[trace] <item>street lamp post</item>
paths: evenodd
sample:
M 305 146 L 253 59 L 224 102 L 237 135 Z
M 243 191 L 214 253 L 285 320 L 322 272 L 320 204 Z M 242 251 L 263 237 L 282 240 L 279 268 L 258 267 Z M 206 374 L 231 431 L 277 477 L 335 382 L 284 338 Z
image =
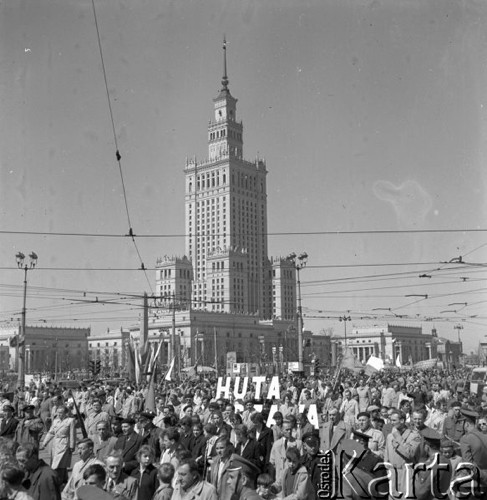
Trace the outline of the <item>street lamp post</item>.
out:
M 303 358 L 303 331 L 304 325 L 302 311 L 301 291 L 300 272 L 307 265 L 308 257 L 307 253 L 303 252 L 298 257 L 295 253 L 291 253 L 286 259 L 291 262 L 295 268 L 297 273 L 298 299 L 297 323 L 298 333 L 298 371 L 304 371 Z
M 347 330 L 346 325 L 347 321 L 351 321 L 351 317 L 349 316 L 344 315 L 344 316 L 339 317 L 339 321 L 342 322 L 344 322 L 344 343 L 345 351 L 347 348 Z
M 29 269 L 34 269 L 37 263 L 38 255 L 33 251 L 29 256 L 30 261 L 28 265 L 25 261 L 25 255 L 21 252 L 16 253 L 16 259 L 18 268 L 24 270 L 24 284 L 23 299 L 22 318 L 21 333 L 18 338 L 17 346 L 18 352 L 18 386 L 22 388 L 25 386 L 25 341 L 26 319 L 26 305 L 27 283 L 27 273 Z

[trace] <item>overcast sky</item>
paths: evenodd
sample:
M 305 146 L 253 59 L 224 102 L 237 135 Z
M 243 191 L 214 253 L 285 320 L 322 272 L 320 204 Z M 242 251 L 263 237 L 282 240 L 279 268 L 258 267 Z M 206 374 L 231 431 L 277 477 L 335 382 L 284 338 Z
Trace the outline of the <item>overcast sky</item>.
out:
M 22 306 L 22 275 L 15 265 L 15 252 L 36 250 L 40 268 L 29 274 L 28 324 L 91 326 L 94 334 L 134 323 L 140 312 L 137 300 L 119 304 L 92 305 L 80 301 L 115 297 L 114 293 L 141 294 L 155 289 L 155 262 L 158 257 L 184 253 L 184 167 L 186 157 L 207 157 L 207 126 L 222 75 L 222 38 L 226 33 L 230 90 L 238 100 L 238 114 L 244 125 L 244 157 L 251 160 L 258 155 L 267 159 L 269 248 L 271 256 L 307 251 L 309 267 L 302 272 L 305 327 L 317 332 L 324 328 L 344 329 L 336 317 L 351 315 L 351 326 L 370 326 L 384 321 L 438 329 L 439 335 L 454 339 L 458 323 L 468 351 L 474 349 L 487 332 L 486 295 L 487 230 L 486 217 L 487 5 L 484 1 L 432 0 L 312 0 L 222 1 L 94 0 L 132 228 L 136 235 L 158 235 L 136 240 L 149 279 L 143 274 L 134 244 L 129 238 L 107 238 L 99 235 L 126 235 L 129 229 L 106 93 L 91 0 L 28 0 L 0 3 L 0 218 L 0 325 L 18 317 Z M 89 237 L 18 234 L 13 232 L 88 233 Z M 460 256 L 466 264 L 442 264 Z

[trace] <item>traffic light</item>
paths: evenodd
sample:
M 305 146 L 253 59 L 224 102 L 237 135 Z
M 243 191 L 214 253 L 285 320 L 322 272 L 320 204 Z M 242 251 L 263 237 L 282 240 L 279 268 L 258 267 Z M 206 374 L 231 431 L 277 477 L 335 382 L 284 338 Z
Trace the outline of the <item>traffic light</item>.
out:
M 89 362 L 89 369 L 92 373 L 94 377 L 95 376 L 99 374 L 101 370 L 101 360 L 95 360 L 97 361 L 91 360 Z
M 314 365 L 315 374 L 318 374 L 320 371 L 320 361 L 319 359 L 315 359 L 315 364 L 314 362 L 315 367 Z

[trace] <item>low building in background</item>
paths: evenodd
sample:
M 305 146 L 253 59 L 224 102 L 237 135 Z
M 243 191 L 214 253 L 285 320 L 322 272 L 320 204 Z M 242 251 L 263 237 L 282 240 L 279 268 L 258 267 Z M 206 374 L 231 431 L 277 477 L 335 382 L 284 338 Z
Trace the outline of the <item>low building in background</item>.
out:
M 27 325 L 25 333 L 25 374 L 51 373 L 51 374 L 85 369 L 88 358 L 88 344 L 87 340 L 90 334 L 90 328 L 59 327 L 47 326 L 31 326 Z M 20 325 L 10 325 L 0 329 L 0 370 L 16 370 L 18 359 L 18 342 L 20 331 Z

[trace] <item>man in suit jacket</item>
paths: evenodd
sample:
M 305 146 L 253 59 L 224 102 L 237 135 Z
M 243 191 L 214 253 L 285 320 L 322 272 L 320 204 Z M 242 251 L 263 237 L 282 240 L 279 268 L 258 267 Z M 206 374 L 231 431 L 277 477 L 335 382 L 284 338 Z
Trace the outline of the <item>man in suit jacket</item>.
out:
M 20 445 L 16 452 L 16 459 L 21 467 L 26 472 L 26 476 L 22 484 L 26 489 L 28 494 L 33 498 L 37 500 L 61 500 L 61 496 L 60 485 L 57 473 L 39 457 L 38 445 L 28 442 Z
M 297 447 L 300 452 L 302 452 L 302 442 L 296 439 L 293 435 L 296 425 L 295 420 L 284 420 L 283 427 L 283 435 L 281 438 L 274 442 L 270 453 L 269 466 L 270 473 L 274 476 L 275 482 L 281 484 L 284 470 L 286 468 L 287 464 L 286 452 L 289 447 Z
M 272 447 L 274 440 L 274 434 L 271 428 L 266 427 L 264 418 L 262 413 L 258 412 L 254 413 L 251 419 L 254 426 L 252 432 L 256 440 L 260 446 L 262 450 L 264 458 L 263 472 L 268 472 L 269 460 Z
M 421 435 L 415 430 L 407 427 L 405 414 L 399 410 L 393 410 L 389 417 L 393 426 L 391 433 L 387 436 L 384 457 L 384 462 L 388 463 L 393 466 L 396 472 L 395 477 L 395 482 L 392 486 L 396 492 L 405 492 L 407 487 L 407 480 L 408 478 L 406 464 L 412 464 L 417 463 L 417 459 L 422 441 Z
M 116 443 L 118 438 L 111 435 L 109 425 L 106 421 L 102 421 L 97 424 L 97 434 L 93 440 L 94 444 L 94 454 L 100 461 L 104 462 L 106 458 L 113 449 Z
M 123 471 L 128 475 L 138 466 L 138 462 L 136 458 L 136 454 L 141 445 L 142 445 L 143 437 L 135 432 L 135 420 L 132 418 L 126 418 L 122 420 L 122 435 L 117 440 L 115 444 L 114 449 L 122 451 L 123 467 Z
M 0 423 L 0 436 L 8 439 L 13 440 L 15 436 L 16 429 L 19 422 L 14 416 L 13 418 L 14 410 L 13 406 L 7 404 L 3 406 L 3 412 L 4 416 Z
M 210 481 L 217 490 L 218 498 L 223 499 L 230 498 L 226 490 L 229 476 L 230 463 L 233 452 L 233 446 L 228 436 L 222 436 L 216 440 L 216 449 L 217 455 L 211 464 Z
M 262 448 L 257 441 L 249 436 L 249 433 L 246 425 L 241 424 L 234 427 L 237 443 L 235 453 L 239 455 L 252 463 L 262 472 L 264 461 L 264 456 Z
M 338 408 L 334 408 L 329 411 L 329 420 L 321 425 L 319 432 L 321 445 L 321 449 L 325 451 L 329 450 L 333 451 L 336 455 L 340 454 L 342 441 L 350 438 L 351 431 L 351 427 L 342 420 Z
M 107 476 L 105 486 L 105 490 L 116 498 L 120 498 L 135 499 L 138 487 L 137 479 L 129 476 L 122 471 L 122 467 L 123 461 L 120 450 L 114 450 L 106 457 L 105 464 L 106 464 Z

